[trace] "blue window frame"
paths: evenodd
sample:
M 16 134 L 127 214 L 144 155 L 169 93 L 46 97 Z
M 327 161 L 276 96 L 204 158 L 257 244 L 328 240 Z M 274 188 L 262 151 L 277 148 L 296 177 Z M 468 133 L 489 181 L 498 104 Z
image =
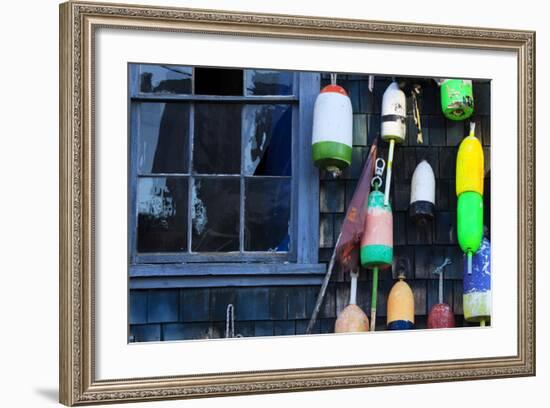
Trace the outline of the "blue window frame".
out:
M 241 69 L 219 69 L 164 65 L 129 64 L 129 180 L 128 243 L 130 288 L 280 285 L 319 284 L 326 266 L 318 263 L 319 178 L 316 168 L 312 165 L 310 149 L 313 105 L 320 88 L 320 74 L 314 73 Z M 264 226 L 264 218 L 272 221 L 269 230 Z M 223 87 L 218 80 L 222 74 L 224 79 Z

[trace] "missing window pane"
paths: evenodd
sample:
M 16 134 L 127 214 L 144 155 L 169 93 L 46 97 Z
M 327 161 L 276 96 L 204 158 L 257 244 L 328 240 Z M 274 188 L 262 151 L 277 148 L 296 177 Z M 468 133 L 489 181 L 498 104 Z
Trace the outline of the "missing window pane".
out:
M 191 94 L 192 90 L 192 67 L 168 65 L 140 65 L 139 89 L 141 93 Z
M 187 251 L 187 213 L 188 203 L 187 198 L 188 182 L 186 178 L 172 177 L 148 177 L 139 179 L 137 192 L 138 220 L 137 242 L 138 252 L 176 252 Z
M 234 104 L 202 103 L 195 105 L 195 128 L 193 160 L 194 172 L 200 174 L 239 174 L 241 163 L 241 117 L 242 105 Z
M 140 174 L 161 173 L 184 173 L 188 172 L 189 138 L 189 115 L 190 109 L 188 104 L 180 103 L 141 103 L 140 107 L 138 139 L 139 140 L 138 167 Z
M 226 252 L 239 250 L 239 220 L 240 198 L 240 178 L 225 178 L 195 178 L 192 190 L 192 250 L 196 252 Z
M 243 70 L 239 69 L 200 68 L 195 68 L 195 94 L 200 95 L 240 96 L 243 96 Z
M 246 105 L 243 112 L 244 139 L 246 143 L 244 149 L 244 175 L 291 176 L 291 130 L 292 108 L 288 105 Z
M 246 70 L 246 91 L 247 95 L 293 95 L 293 79 L 294 73 L 289 71 L 257 70 Z
M 289 178 L 279 179 L 259 179 L 251 178 L 246 180 L 245 187 L 245 225 L 244 246 L 246 251 L 288 251 L 290 242 L 289 232 L 290 212 L 291 182 Z

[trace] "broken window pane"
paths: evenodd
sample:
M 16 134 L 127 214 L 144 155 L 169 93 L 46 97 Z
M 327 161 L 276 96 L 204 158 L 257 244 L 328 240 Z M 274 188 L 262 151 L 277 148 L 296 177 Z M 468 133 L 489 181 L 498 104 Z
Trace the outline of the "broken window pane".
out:
M 292 109 L 291 105 L 265 105 L 245 105 L 243 113 L 243 136 L 245 141 L 244 154 L 244 175 L 291 176 L 291 149 L 292 135 L 291 131 Z
M 240 174 L 241 158 L 241 118 L 242 104 L 198 103 L 195 106 L 195 129 L 193 153 L 193 165 L 195 173 L 204 174 Z
M 141 103 L 140 107 L 138 139 L 138 170 L 140 174 L 161 173 L 184 173 L 188 172 L 189 130 L 189 104 L 181 103 Z
M 204 68 L 203 68 L 195 68 L 195 95 L 210 95 L 233 96 L 243 96 L 243 70 L 239 69 Z
M 293 95 L 293 72 L 289 71 L 261 70 L 246 70 L 246 91 L 247 95 Z
M 236 177 L 223 177 L 219 178 L 195 178 L 192 190 L 192 250 L 196 252 L 218 252 L 239 251 L 239 245 L 240 179 Z
M 289 231 L 290 214 L 291 182 L 289 178 L 247 178 L 245 184 L 245 219 L 244 250 L 249 251 L 288 251 L 290 242 Z
M 138 212 L 138 221 L 137 242 L 138 252 L 179 252 L 187 250 L 187 236 L 188 182 L 187 178 L 175 177 L 145 177 L 138 180 L 137 198 Z
M 192 94 L 192 73 L 193 71 L 191 67 L 171 65 L 140 65 L 139 70 L 140 74 L 139 79 L 139 89 L 141 93 L 158 93 L 181 94 Z

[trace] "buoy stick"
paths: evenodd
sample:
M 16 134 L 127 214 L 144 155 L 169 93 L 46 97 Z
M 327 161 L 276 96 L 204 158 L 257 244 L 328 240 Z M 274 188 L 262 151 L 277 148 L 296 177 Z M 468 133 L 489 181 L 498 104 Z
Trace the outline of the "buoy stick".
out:
M 373 279 L 371 299 L 371 314 L 370 331 L 375 331 L 376 317 L 377 294 L 378 278 L 378 273 L 379 269 L 376 265 L 373 269 Z
M 306 334 L 311 334 L 321 307 L 325 297 L 326 290 L 328 286 L 331 277 L 335 262 L 336 256 L 336 250 L 340 241 L 341 237 L 341 232 L 339 235 L 333 252 L 321 287 L 319 291 L 314 309 L 306 330 Z
M 467 270 L 468 274 L 471 274 L 472 272 L 472 260 L 473 256 L 472 251 L 468 251 L 467 256 Z
M 443 302 L 444 274 L 444 268 L 449 265 L 453 263 L 452 262 L 450 258 L 445 258 L 444 262 L 439 266 L 435 269 L 433 273 L 438 275 L 439 277 L 439 286 L 438 290 L 439 290 L 438 294 L 439 298 L 439 303 L 442 304 Z
M 389 196 L 391 180 L 394 151 L 395 140 L 391 139 L 389 143 L 389 148 L 387 164 L 386 177 L 384 197 L 384 205 L 388 206 L 389 202 Z
M 352 305 L 356 305 L 357 284 L 358 276 L 358 271 L 352 271 L 354 272 L 350 272 L 351 281 L 350 292 L 350 297 L 349 304 Z
M 439 274 L 439 304 L 442 304 L 443 302 L 443 272 L 442 270 Z

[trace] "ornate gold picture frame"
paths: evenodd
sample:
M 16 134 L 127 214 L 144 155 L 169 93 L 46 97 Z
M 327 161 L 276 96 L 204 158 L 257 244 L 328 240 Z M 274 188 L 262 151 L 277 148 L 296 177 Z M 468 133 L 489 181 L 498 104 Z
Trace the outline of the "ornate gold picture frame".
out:
M 137 401 L 340 388 L 526 376 L 535 375 L 535 32 L 524 31 L 305 17 L 127 5 L 110 5 L 68 1 L 60 6 L 60 330 L 60 402 L 67 405 Z M 517 147 L 518 173 L 516 178 L 518 211 L 517 316 L 517 354 L 484 358 L 294 369 L 100 380 L 96 379 L 95 320 L 94 309 L 96 296 L 95 285 L 95 136 L 94 53 L 96 29 L 107 28 L 150 31 L 201 33 L 240 36 L 439 47 L 512 52 L 517 55 L 517 124 Z

